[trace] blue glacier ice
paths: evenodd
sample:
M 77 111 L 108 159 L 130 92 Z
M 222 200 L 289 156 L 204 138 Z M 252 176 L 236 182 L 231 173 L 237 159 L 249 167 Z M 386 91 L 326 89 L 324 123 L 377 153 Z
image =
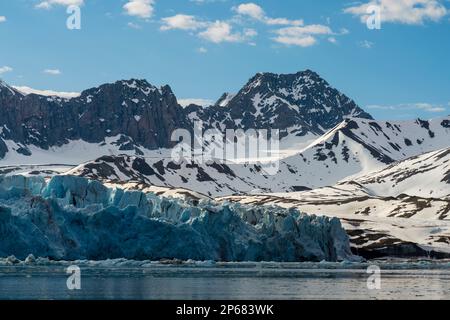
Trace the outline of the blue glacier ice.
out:
M 136 260 L 151 260 L 172 259 L 206 261 L 281 261 L 285 262 L 358 260 L 352 255 L 349 245 L 349 240 L 338 219 L 303 214 L 296 210 L 288 210 L 275 207 L 258 207 L 229 203 L 218 203 L 211 201 L 192 202 L 160 197 L 154 194 L 137 191 L 125 191 L 119 188 L 109 188 L 97 181 L 71 176 L 56 176 L 47 181 L 39 177 L 12 176 L 0 178 L 0 257 L 14 256 L 22 260 L 31 254 L 36 257 L 44 257 L 54 260 L 101 260 L 122 258 Z

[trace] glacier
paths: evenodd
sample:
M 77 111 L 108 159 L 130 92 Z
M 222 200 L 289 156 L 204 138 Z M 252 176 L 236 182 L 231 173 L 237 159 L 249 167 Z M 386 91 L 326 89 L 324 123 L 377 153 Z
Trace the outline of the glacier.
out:
M 252 206 L 235 203 L 217 203 L 211 200 L 183 200 L 163 197 L 137 190 L 124 190 L 117 187 L 107 187 L 98 181 L 74 176 L 55 176 L 48 180 L 41 177 L 15 176 L 0 176 L 0 258 L 13 256 L 23 260 L 30 256 L 43 257 L 53 260 L 104 260 L 109 259 L 152 260 L 170 259 L 204 261 L 264 261 L 287 262 L 316 261 L 359 261 L 359 257 L 352 255 L 348 236 L 342 227 L 339 219 L 322 216 L 307 215 L 295 209 L 283 209 L 278 207 Z

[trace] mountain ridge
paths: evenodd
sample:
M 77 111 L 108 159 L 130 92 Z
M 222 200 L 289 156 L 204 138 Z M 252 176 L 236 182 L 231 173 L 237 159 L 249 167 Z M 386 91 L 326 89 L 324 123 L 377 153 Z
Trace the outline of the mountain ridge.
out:
M 194 120 L 202 121 L 205 129 L 280 129 L 282 138 L 291 137 L 300 141 L 311 139 L 322 134 L 345 118 L 352 116 L 372 117 L 357 106 L 355 102 L 332 87 L 316 73 L 309 70 L 281 76 L 271 73 L 258 73 L 235 95 L 226 94 L 214 105 L 206 108 L 194 105 L 184 108 L 180 106 L 176 97 L 169 85 L 156 87 L 144 79 L 121 80 L 91 88 L 82 91 L 79 96 L 68 98 L 35 94 L 24 94 L 3 82 L 0 87 L 0 105 L 4 111 L 0 116 L 0 162 L 8 152 L 31 158 L 37 146 L 39 152 L 66 146 L 75 141 L 80 141 L 84 143 L 105 144 L 114 152 L 131 151 L 136 155 L 144 155 L 146 150 L 154 150 L 173 147 L 175 143 L 171 139 L 171 133 L 176 129 L 185 129 L 192 132 Z

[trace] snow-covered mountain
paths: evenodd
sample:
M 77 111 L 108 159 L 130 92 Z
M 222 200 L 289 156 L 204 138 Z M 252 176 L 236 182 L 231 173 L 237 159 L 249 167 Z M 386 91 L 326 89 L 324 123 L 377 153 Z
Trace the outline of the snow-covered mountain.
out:
M 425 255 L 427 250 L 434 251 L 437 256 L 450 252 L 450 147 L 413 157 L 390 165 L 380 170 L 352 178 L 346 179 L 332 186 L 301 192 L 238 196 L 222 198 L 222 200 L 233 201 L 257 206 L 266 205 L 275 205 L 287 208 L 296 208 L 307 213 L 337 217 L 341 219 L 345 228 L 351 237 L 352 245 L 359 254 L 364 254 L 368 257 L 387 254 L 398 255 Z
M 68 173 L 108 181 L 140 181 L 147 184 L 166 187 L 187 188 L 211 196 L 222 196 L 241 193 L 266 193 L 298 191 L 332 185 L 347 177 L 371 172 L 403 159 L 448 146 L 450 139 L 450 129 L 447 124 L 450 118 L 425 121 L 383 122 L 365 119 L 352 119 L 346 120 L 296 154 L 280 159 L 278 171 L 275 175 L 267 175 L 257 163 L 236 163 L 228 164 L 216 162 L 204 164 L 198 164 L 185 161 L 176 164 L 171 158 L 151 158 L 124 156 L 109 156 L 85 163 Z
M 450 200 L 409 196 L 404 195 L 397 197 L 377 197 L 371 196 L 356 186 L 351 189 L 349 185 L 320 188 L 316 190 L 299 193 L 289 193 L 266 195 L 252 195 L 228 197 L 221 199 L 225 201 L 234 201 L 244 204 L 255 206 L 279 206 L 285 208 L 295 208 L 309 214 L 320 215 L 339 218 L 350 237 L 351 244 L 354 252 L 367 258 L 387 256 L 418 257 L 416 256 L 450 257 Z
M 279 191 L 293 191 L 292 187 L 288 182 L 279 180 L 279 176 L 272 177 L 263 173 L 260 166 L 256 164 L 227 164 L 215 162 L 202 165 L 185 161 L 178 163 L 170 159 L 156 159 L 121 155 L 123 156 L 105 156 L 93 161 L 82 164 L 67 172 L 66 175 L 75 175 L 112 183 L 139 182 L 149 185 L 164 187 L 185 188 L 210 196 L 229 195 L 233 194 L 270 191 L 277 185 Z M 286 173 L 286 177 L 290 174 Z
M 34 179 L 57 177 L 70 180 L 74 176 L 91 179 L 110 188 L 121 188 L 130 194 L 161 195 L 196 203 L 213 200 L 237 202 L 257 208 L 269 205 L 298 209 L 302 212 L 341 219 L 356 253 L 371 257 L 387 255 L 426 255 L 429 251 L 435 256 L 450 256 L 450 116 L 441 119 L 401 121 L 375 121 L 352 100 L 332 87 L 316 73 L 309 70 L 290 75 L 258 73 L 236 94 L 225 93 L 213 106 L 203 107 L 192 105 L 182 108 L 169 86 L 158 88 L 143 80 L 120 81 L 84 91 L 79 95 L 68 98 L 24 93 L 4 83 L 0 82 L 0 175 L 6 181 L 17 174 Z M 265 162 L 245 161 L 224 162 L 214 161 L 200 163 L 184 160 L 178 163 L 171 155 L 171 132 L 176 129 L 193 130 L 195 121 L 201 121 L 204 129 L 279 129 L 281 133 L 280 153 Z M 258 238 L 262 235 L 241 221 L 238 225 Z M 273 160 L 278 169 L 270 175 L 263 169 Z M 183 222 L 183 227 L 191 228 L 191 224 Z M 61 202 L 62 198 L 45 200 Z M 63 210 L 59 213 L 65 218 L 67 212 Z M 281 216 L 289 215 L 288 211 L 282 211 Z M 265 213 L 257 218 L 268 217 Z
M 236 94 L 225 93 L 214 106 L 205 109 L 193 106 L 187 110 L 191 119 L 198 119 L 206 122 L 208 127 L 218 128 L 222 130 L 226 128 L 253 129 L 280 129 L 282 138 L 289 135 L 302 136 L 309 134 L 321 135 L 348 117 L 356 117 L 372 119 L 370 115 L 357 106 L 354 101 L 329 85 L 330 84 L 311 69 L 293 74 L 259 73 L 249 80 L 247 84 Z
M 295 168 L 296 173 L 305 181 L 304 186 L 314 188 L 333 184 L 346 177 L 358 174 L 371 172 L 388 164 L 427 152 L 448 147 L 450 139 L 450 117 L 436 119 L 428 121 L 420 120 L 391 122 L 387 121 L 377 121 L 358 118 L 347 119 L 303 149 L 298 154 L 286 158 L 281 161 L 291 168 Z
M 338 185 L 355 184 L 361 186 L 370 194 L 374 196 L 382 196 L 386 197 L 391 196 L 397 197 L 403 194 L 409 196 L 426 197 L 440 199 L 445 198 L 450 200 L 450 147 L 417 156 L 393 164 L 381 170 L 357 177 L 357 178 L 344 181 Z M 448 213 L 450 218 L 450 211 Z

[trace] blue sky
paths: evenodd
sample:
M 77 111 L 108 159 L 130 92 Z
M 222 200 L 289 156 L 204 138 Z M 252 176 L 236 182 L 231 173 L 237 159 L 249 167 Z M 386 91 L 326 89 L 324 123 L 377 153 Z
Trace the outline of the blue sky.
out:
M 258 0 L 252 1 L 212 0 L 16 0 L 0 2 L 0 77 L 12 85 L 59 91 L 75 92 L 107 82 L 131 78 L 144 78 L 155 85 L 169 84 L 179 99 L 189 98 L 215 100 L 225 91 L 236 92 L 257 72 L 291 73 L 306 69 L 313 69 L 378 119 L 394 119 L 431 118 L 450 114 L 450 0 L 365 0 L 360 2 L 329 0 Z M 69 30 L 65 24 L 69 14 L 65 11 L 70 4 L 79 5 L 81 14 L 81 30 Z M 367 8 L 370 4 L 380 7 L 381 29 L 370 30 L 367 26 Z

